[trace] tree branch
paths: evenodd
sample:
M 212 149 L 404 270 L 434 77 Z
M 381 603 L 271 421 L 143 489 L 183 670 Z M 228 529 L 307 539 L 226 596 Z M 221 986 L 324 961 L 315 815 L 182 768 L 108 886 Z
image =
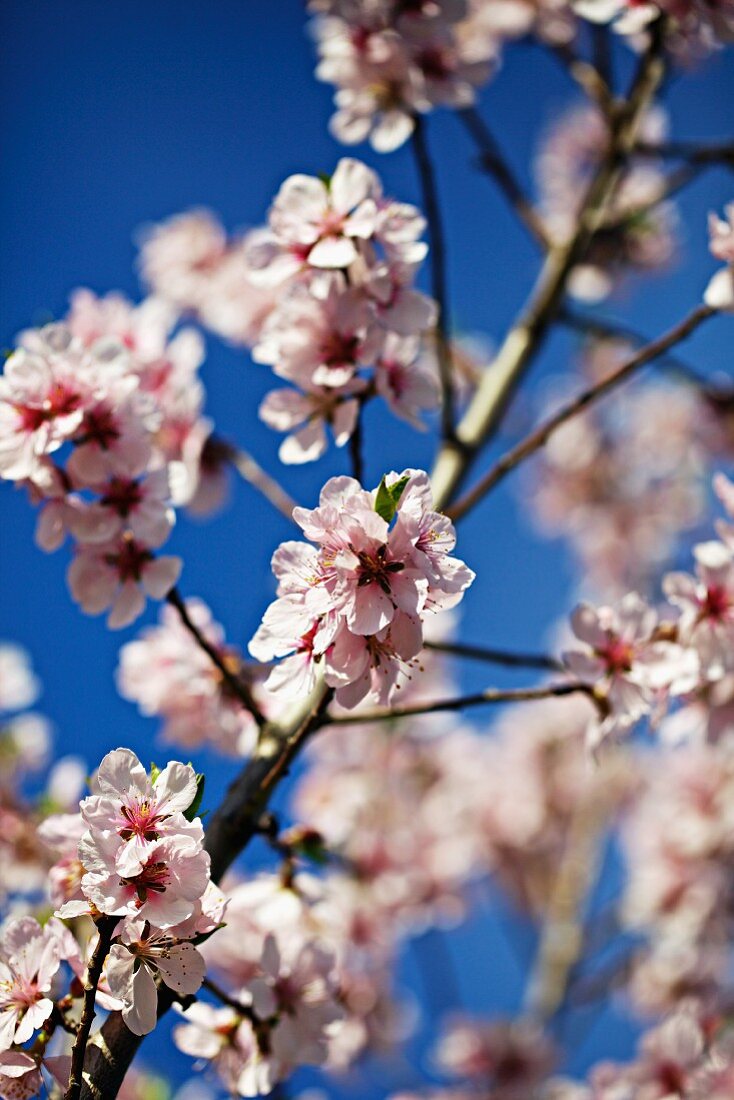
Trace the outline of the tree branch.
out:
M 249 685 L 241 677 L 233 673 L 215 646 L 211 644 L 192 619 L 189 613 L 184 600 L 177 588 L 173 587 L 166 596 L 167 602 L 177 611 L 183 624 L 219 671 L 225 683 L 251 714 L 258 725 L 262 727 L 265 721 L 264 717 L 255 700 Z
M 104 916 L 96 921 L 98 939 L 87 968 L 84 987 L 83 1009 L 80 1024 L 72 1048 L 70 1073 L 67 1090 L 64 1095 L 64 1100 L 79 1100 L 83 1083 L 83 1074 L 86 1050 L 92 1023 L 95 1016 L 95 1004 L 96 994 L 104 963 L 109 951 L 113 934 L 119 922 L 119 917 Z
M 459 118 L 474 141 L 480 153 L 479 164 L 493 178 L 522 223 L 542 249 L 547 250 L 551 243 L 542 220 L 504 157 L 494 136 L 484 120 L 475 108 L 466 108 L 457 112 Z
M 456 522 L 463 517 L 516 467 L 542 447 L 558 428 L 625 381 L 637 370 L 646 365 L 686 338 L 703 322 L 715 314 L 716 310 L 706 305 L 700 305 L 682 321 L 667 333 L 652 342 L 600 382 L 585 390 L 540 425 L 501 457 L 479 481 L 475 486 L 445 512 Z
M 577 693 L 584 693 L 594 702 L 593 689 L 590 685 L 578 682 L 572 682 L 528 688 L 514 689 L 501 689 L 491 688 L 479 693 L 421 704 L 369 711 L 328 718 L 325 725 L 346 725 L 393 720 L 448 711 L 454 711 L 481 705 L 523 701 L 530 701 L 568 696 Z
M 287 519 L 293 523 L 292 513 L 297 504 L 272 476 L 267 473 L 247 452 L 228 443 L 220 442 L 227 460 L 240 476 L 244 480 L 254 488 L 278 511 Z
M 535 668 L 556 671 L 562 671 L 564 666 L 561 662 L 550 656 L 539 654 L 529 654 L 510 652 L 493 648 L 460 643 L 446 642 L 432 642 L 424 642 L 424 648 L 434 651 L 465 658 L 510 667 Z
M 439 454 L 433 479 L 434 493 L 440 507 L 447 503 L 481 448 L 491 437 L 526 370 L 539 351 L 561 304 L 569 276 L 584 255 L 603 221 L 607 202 L 619 180 L 626 161 L 636 142 L 641 118 L 662 82 L 665 70 L 662 48 L 664 21 L 661 17 L 652 28 L 650 45 L 640 62 L 628 98 L 616 112 L 610 126 L 610 139 L 607 154 L 603 157 L 589 186 L 580 211 L 577 229 L 570 240 L 550 250 L 529 299 L 485 374 L 474 398 L 456 430 L 456 443 L 444 446 Z
M 428 225 L 431 253 L 432 294 L 437 304 L 436 340 L 437 356 L 442 394 L 442 407 L 441 412 L 442 434 L 444 441 L 454 441 L 453 368 L 449 334 L 449 311 L 444 232 L 434 170 L 427 143 L 424 119 L 416 115 L 412 143 L 421 186 L 424 208 Z
M 650 343 L 650 338 L 623 322 L 596 317 L 564 309 L 559 315 L 559 322 L 573 331 L 601 338 L 627 342 L 637 346 L 644 346 Z M 669 367 L 671 371 L 687 382 L 708 394 L 715 393 L 712 382 L 692 366 L 674 355 L 664 354 L 658 358 L 659 365 Z

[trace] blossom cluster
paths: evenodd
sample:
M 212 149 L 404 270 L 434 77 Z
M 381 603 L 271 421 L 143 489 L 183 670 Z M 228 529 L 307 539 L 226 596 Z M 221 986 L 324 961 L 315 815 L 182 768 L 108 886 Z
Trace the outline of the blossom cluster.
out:
M 227 926 L 201 949 L 215 974 L 221 974 L 227 983 L 226 1005 L 215 1007 L 202 1001 L 181 1012 L 184 1022 L 174 1030 L 174 1041 L 183 1052 L 211 1063 L 227 1089 L 233 1094 L 250 1097 L 267 1093 L 299 1064 L 323 1065 L 329 1058 L 332 1044 L 337 1042 L 345 1013 L 341 1003 L 340 974 L 334 947 L 316 913 L 321 892 L 318 882 L 298 875 L 294 881 L 283 882 L 278 875 L 264 874 L 230 889 L 227 898 Z
M 453 526 L 446 517 L 434 511 L 429 479 L 422 471 L 408 470 L 387 475 L 371 493 L 350 477 L 331 478 L 323 487 L 317 509 L 295 508 L 293 517 L 313 545 L 300 542 L 284 542 L 273 555 L 273 570 L 278 580 L 278 598 L 268 609 L 249 647 L 252 656 L 263 662 L 284 658 L 269 675 L 265 687 L 287 698 L 298 698 L 313 690 L 320 672 L 340 705 L 351 708 L 366 698 L 386 705 L 408 676 L 423 643 L 423 622 L 430 614 L 456 606 L 475 577 L 471 569 L 450 554 L 456 542 Z
M 577 14 L 594 23 L 611 23 L 615 31 L 635 41 L 643 39 L 662 14 L 666 19 L 666 45 L 674 53 L 688 62 L 734 39 L 734 4 L 729 0 L 712 5 L 702 0 L 624 0 L 573 0 L 572 7 Z
M 721 539 L 698 544 L 694 549 L 695 573 L 671 572 L 663 578 L 663 589 L 669 604 L 661 614 L 636 593 L 628 593 L 613 606 L 582 603 L 576 609 L 570 622 L 581 647 L 569 650 L 563 658 L 569 671 L 591 688 L 600 713 L 589 729 L 590 743 L 595 746 L 608 737 L 624 735 L 643 718 L 658 724 L 673 702 L 685 704 L 684 713 L 725 684 L 734 667 L 734 545 L 731 525 L 721 521 L 717 527 Z M 734 486 L 723 474 L 715 478 L 715 488 L 729 514 L 734 506 Z
M 278 453 L 285 463 L 304 463 L 318 458 L 327 447 L 326 426 L 331 428 L 337 446 L 343 446 L 354 432 L 361 404 L 378 394 L 394 413 L 420 429 L 422 412 L 436 408 L 438 397 L 435 372 L 421 355 L 421 337 L 435 324 L 435 303 L 413 286 L 428 247 L 419 239 L 426 223 L 416 207 L 385 197 L 378 176 L 358 160 L 343 158 L 329 179 L 298 174 L 285 179 L 270 209 L 268 224 L 229 244 L 217 222 L 201 212 L 184 215 L 152 230 L 144 244 L 141 256 L 142 273 L 155 292 L 194 314 L 202 323 L 230 339 L 251 346 L 254 361 L 271 366 L 277 376 L 295 385 L 269 392 L 259 409 L 262 420 L 275 430 L 288 433 Z M 232 325 L 212 312 L 211 301 L 222 302 L 222 283 L 227 283 L 225 298 L 232 303 Z
M 91 615 L 109 608 L 108 624 L 120 628 L 135 619 L 143 609 L 146 595 L 162 598 L 179 577 L 181 560 L 155 553 L 169 537 L 174 521 L 173 504 L 204 502 L 212 487 L 202 475 L 202 455 L 212 424 L 202 416 L 203 390 L 197 374 L 204 353 L 199 335 L 187 328 L 169 338 L 177 316 L 163 300 L 149 299 L 136 307 L 117 294 L 98 299 L 89 291 L 76 292 L 66 322 L 21 333 L 20 346 L 8 359 L 0 383 L 0 476 L 24 486 L 40 510 L 36 540 L 46 551 L 57 550 L 69 533 L 74 539 L 74 556 L 67 575 L 73 598 Z

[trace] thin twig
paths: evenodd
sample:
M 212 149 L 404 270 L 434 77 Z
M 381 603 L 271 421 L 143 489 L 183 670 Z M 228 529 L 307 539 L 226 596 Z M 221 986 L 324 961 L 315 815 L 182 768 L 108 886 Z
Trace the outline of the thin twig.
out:
M 79 1100 L 81 1093 L 86 1047 L 95 1013 L 95 998 L 104 963 L 109 951 L 112 938 L 119 921 L 119 917 L 104 916 L 96 922 L 98 939 L 87 968 L 84 987 L 83 1009 L 81 1019 L 71 1052 L 71 1067 L 67 1089 L 64 1095 L 64 1100 Z
M 178 589 L 174 587 L 168 593 L 166 597 L 167 602 L 177 611 L 183 624 L 194 638 L 199 646 L 209 657 L 220 673 L 223 679 L 232 692 L 243 704 L 252 715 L 256 723 L 262 727 L 265 719 L 258 705 L 248 684 L 239 676 L 233 673 L 227 665 L 220 652 L 211 644 L 192 619 L 186 606 L 185 602 Z
M 361 724 L 370 722 L 395 720 L 414 716 L 431 714 L 446 711 L 454 711 L 482 705 L 523 701 L 531 701 L 566 696 L 577 693 L 584 693 L 594 702 L 593 690 L 589 685 L 578 682 L 573 682 L 520 689 L 501 689 L 491 688 L 479 693 L 419 704 L 349 714 L 342 716 L 328 717 L 326 725 L 338 725 Z
M 651 28 L 650 46 L 640 61 L 627 98 L 610 121 L 610 139 L 607 154 L 600 160 L 581 205 L 576 230 L 571 239 L 549 251 L 529 299 L 484 374 L 474 398 L 456 429 L 456 443 L 441 448 L 432 478 L 435 500 L 442 509 L 461 483 L 479 452 L 492 438 L 524 374 L 539 352 L 561 306 L 569 277 L 578 263 L 582 261 L 601 226 L 609 198 L 614 192 L 637 138 L 641 118 L 662 82 L 665 72 L 663 45 L 665 21 L 662 17 Z
M 555 671 L 563 670 L 563 663 L 548 655 L 518 653 L 481 646 L 461 643 L 445 642 L 432 642 L 428 641 L 423 644 L 427 649 L 469 659 L 510 667 L 543 669 Z
M 644 346 L 650 343 L 650 338 L 627 324 L 616 320 L 609 320 L 577 312 L 566 308 L 559 314 L 558 321 L 574 331 L 598 337 L 631 343 L 636 346 Z M 659 366 L 666 366 L 678 376 L 708 394 L 714 389 L 712 382 L 692 366 L 674 355 L 667 354 L 659 357 Z
M 436 341 L 438 365 L 442 394 L 441 422 L 443 440 L 449 442 L 454 440 L 453 366 L 449 334 L 449 307 L 444 233 L 434 169 L 427 143 L 424 120 L 419 115 L 415 119 L 412 143 L 421 186 L 424 208 L 428 225 L 431 253 L 432 294 L 437 304 Z
M 226 458 L 239 475 L 275 507 L 286 519 L 293 522 L 292 513 L 297 504 L 272 476 L 267 473 L 247 452 L 223 441 L 222 446 L 225 450 Z
M 717 312 L 706 304 L 697 307 L 682 321 L 665 334 L 649 344 L 601 381 L 581 393 L 540 425 L 501 457 L 479 481 L 475 486 L 445 512 L 454 522 L 462 518 L 516 467 L 541 448 L 558 428 L 625 381 L 636 371 L 660 356 L 686 338 L 703 322 Z
M 205 977 L 202 983 L 203 988 L 206 988 L 210 992 L 223 1004 L 231 1008 L 244 1018 L 249 1020 L 252 1024 L 259 1024 L 262 1022 L 255 1012 L 252 1006 L 244 1004 L 235 998 L 231 996 L 217 984 L 214 980 L 209 977 Z
M 466 108 L 458 111 L 458 116 L 475 143 L 480 153 L 479 164 L 493 178 L 520 220 L 540 247 L 546 250 L 550 247 L 550 241 L 543 222 L 502 153 L 497 141 L 485 121 L 475 108 Z

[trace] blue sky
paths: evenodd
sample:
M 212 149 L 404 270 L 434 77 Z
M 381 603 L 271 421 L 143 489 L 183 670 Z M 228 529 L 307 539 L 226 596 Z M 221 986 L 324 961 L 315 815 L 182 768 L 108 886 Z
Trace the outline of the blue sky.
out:
M 0 186 L 2 279 L 0 343 L 9 347 L 18 329 L 62 314 L 69 291 L 78 286 L 140 294 L 134 270 L 134 233 L 140 225 L 194 206 L 210 206 L 232 230 L 260 223 L 280 182 L 293 171 L 330 172 L 344 150 L 327 133 L 332 89 L 313 80 L 314 59 L 300 0 L 185 0 L 106 0 L 4 0 L 0 11 L 0 116 L 5 156 Z M 117 697 L 112 683 L 118 648 L 134 631 L 110 634 L 102 621 L 81 616 L 65 591 L 66 552 L 47 557 L 33 546 L 34 517 L 22 495 L 6 485 L 1 492 L 0 636 L 28 647 L 45 686 L 42 706 L 54 722 L 59 753 L 81 752 L 92 765 L 110 748 L 122 743 L 149 757 L 154 725 Z M 428 134 L 436 159 L 449 243 L 449 272 L 455 324 L 497 342 L 522 302 L 536 271 L 536 254 L 488 181 L 471 168 L 472 151 L 464 131 L 449 114 L 432 115 Z M 561 546 L 536 541 L 509 485 L 461 527 L 461 550 L 479 576 L 463 608 L 463 632 L 469 640 L 535 649 L 574 596 L 570 560 Z M 186 560 L 180 590 L 205 598 L 236 644 L 249 639 L 273 590 L 268 558 L 288 533 L 287 524 L 240 483 L 226 512 L 205 525 L 181 518 L 170 547 Z M 706 251 L 705 215 L 733 198 L 732 177 L 715 169 L 682 198 L 683 259 L 668 275 L 632 285 L 611 310 L 652 335 L 674 323 L 696 302 L 714 266 Z M 522 46 L 509 50 L 503 70 L 482 95 L 481 107 L 522 176 L 539 134 L 576 96 L 554 60 L 537 48 Z M 273 471 L 279 438 L 257 421 L 256 408 L 270 385 L 269 371 L 211 338 L 203 375 L 208 391 L 207 409 L 222 435 L 241 444 Z M 704 70 L 673 82 L 668 100 L 675 129 L 680 137 L 723 138 L 733 123 L 734 71 L 730 55 L 715 58 Z M 476 920 L 451 946 L 463 976 L 463 996 L 476 1009 L 511 1008 L 517 1001 L 520 985 L 495 922 L 480 926 Z M 432 438 L 390 423 L 373 408 L 367 420 L 367 482 L 376 483 L 384 469 L 431 465 Z M 382 157 L 361 146 L 356 153 L 381 172 L 388 193 L 417 202 L 419 190 L 409 149 Z M 731 370 L 731 329 L 717 320 L 693 339 L 686 355 L 707 372 Z M 279 473 L 296 499 L 312 504 L 324 479 L 345 468 L 345 455 L 332 452 L 321 464 Z M 602 1051 L 620 1056 L 629 1046 L 629 1031 L 617 1023 L 591 1036 L 576 1060 L 581 1065 Z M 567 369 L 572 346 L 567 336 L 551 338 L 530 380 Z M 223 788 L 232 766 L 204 755 L 211 799 Z M 466 686 L 506 682 L 501 673 L 468 670 Z M 417 988 L 416 954 L 407 954 L 404 978 Z M 518 398 L 513 417 L 528 415 L 527 398 Z M 365 1095 L 382 1095 L 380 1083 Z

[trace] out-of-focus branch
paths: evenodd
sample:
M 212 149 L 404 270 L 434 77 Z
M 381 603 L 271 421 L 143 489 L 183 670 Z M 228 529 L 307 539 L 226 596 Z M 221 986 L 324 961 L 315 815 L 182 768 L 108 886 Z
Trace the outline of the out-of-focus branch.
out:
M 674 142 L 665 142 L 657 144 L 642 142 L 635 147 L 635 155 L 657 158 L 681 159 L 690 164 L 707 165 L 714 165 L 719 164 L 734 169 L 734 140 L 718 143 Z
M 559 322 L 573 331 L 592 336 L 626 342 L 641 347 L 650 343 L 650 338 L 623 322 L 592 316 L 565 308 L 559 315 Z M 657 361 L 660 366 L 667 367 L 677 376 L 706 393 L 715 392 L 714 384 L 695 368 L 675 355 L 663 354 Z
M 611 114 L 614 108 L 614 100 L 609 86 L 601 70 L 578 55 L 570 44 L 564 43 L 555 43 L 547 47 L 568 75 L 592 101 L 596 103 L 605 114 Z
M 437 304 L 436 341 L 437 357 L 442 395 L 441 415 L 442 435 L 445 442 L 454 440 L 453 367 L 449 331 L 449 308 L 445 240 L 434 167 L 427 144 L 425 121 L 416 115 L 412 141 L 421 186 L 424 209 L 428 225 L 431 253 L 430 257 L 432 294 Z
M 446 512 L 455 521 L 462 518 L 514 469 L 543 446 L 557 429 L 625 381 L 634 373 L 675 346 L 687 337 L 717 311 L 706 305 L 701 305 L 667 333 L 649 344 L 601 381 L 582 392 L 541 424 L 501 457 L 478 482 Z
M 621 758 L 608 757 L 605 764 L 609 771 L 606 782 L 595 784 L 581 800 L 569 824 L 564 852 L 545 915 L 535 966 L 526 990 L 526 1010 L 541 1022 L 548 1021 L 562 1006 L 566 997 L 572 970 L 580 960 L 585 945 L 584 920 L 590 894 L 597 880 L 604 837 L 619 796 L 620 780 L 628 764 Z
M 434 642 L 426 641 L 423 646 L 427 649 L 446 654 L 508 667 L 543 669 L 557 671 L 564 669 L 562 663 L 549 655 L 518 653 L 487 647 L 468 644 L 449 642 Z
M 449 711 L 455 711 L 482 705 L 510 702 L 529 701 L 563 697 L 573 694 L 582 693 L 594 701 L 593 689 L 587 684 L 576 682 L 570 682 L 529 688 L 513 689 L 502 689 L 490 688 L 475 694 L 407 706 L 359 712 L 346 715 L 328 718 L 325 724 L 334 725 L 362 724 L 368 722 L 396 720 L 403 718 Z
M 297 504 L 272 476 L 267 473 L 248 453 L 228 443 L 221 443 L 226 459 L 243 479 L 254 488 L 266 499 L 287 519 L 292 521 L 292 513 Z
M 510 205 L 536 242 L 546 251 L 550 246 L 550 240 L 542 220 L 508 163 L 488 126 L 475 108 L 466 108 L 458 112 L 458 116 L 473 139 L 479 151 L 479 164 L 495 181 Z
M 433 479 L 434 494 L 441 508 L 448 502 L 481 448 L 491 437 L 526 370 L 538 353 L 561 305 L 569 276 L 588 249 L 605 216 L 607 203 L 619 180 L 628 157 L 636 143 L 641 118 L 661 84 L 665 70 L 662 47 L 664 22 L 662 18 L 652 27 L 650 44 L 640 63 L 628 97 L 617 109 L 611 122 L 609 148 L 596 170 L 581 207 L 576 231 L 570 240 L 550 249 L 529 299 L 486 372 L 474 398 L 456 430 L 456 442 L 444 444 L 438 457 Z
M 207 639 L 190 616 L 184 599 L 175 587 L 169 591 L 166 597 L 167 602 L 177 611 L 185 628 L 190 632 L 200 647 L 209 657 L 220 673 L 224 681 L 231 691 L 243 704 L 252 715 L 258 725 L 262 726 L 265 720 L 255 700 L 249 685 L 239 676 L 229 668 L 225 660 L 216 648 Z

